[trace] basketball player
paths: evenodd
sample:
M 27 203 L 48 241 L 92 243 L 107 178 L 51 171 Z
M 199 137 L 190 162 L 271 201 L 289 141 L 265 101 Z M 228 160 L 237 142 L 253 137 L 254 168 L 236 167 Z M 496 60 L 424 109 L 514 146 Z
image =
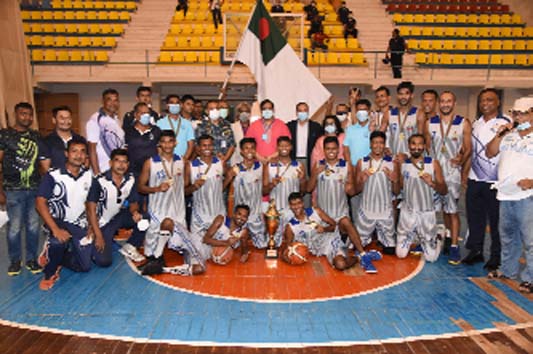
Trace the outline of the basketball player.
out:
M 316 188 L 317 192 L 317 206 L 326 214 L 333 219 L 338 227 L 340 234 L 347 235 L 359 254 L 364 255 L 365 253 L 358 233 L 351 221 L 349 216 L 348 209 L 347 195 L 353 195 L 355 190 L 353 180 L 352 166 L 344 160 L 338 158 L 339 143 L 337 138 L 333 136 L 325 138 L 323 143 L 324 147 L 325 159 L 314 166 L 308 184 L 308 191 L 311 192 Z M 372 267 L 371 262 L 367 266 Z
M 274 201 L 277 209 L 281 216 L 279 228 L 274 237 L 277 247 L 282 243 L 282 231 L 286 222 L 292 217 L 292 213 L 289 207 L 288 198 L 291 193 L 298 192 L 306 192 L 306 182 L 305 169 L 302 163 L 295 160 L 291 160 L 290 154 L 292 149 L 292 144 L 291 139 L 287 136 L 282 136 L 277 139 L 277 149 L 278 157 L 277 161 L 269 163 L 263 171 L 263 194 L 268 194 L 271 201 Z
M 426 124 L 426 139 L 430 156 L 437 160 L 441 166 L 448 193 L 439 197 L 437 205 L 443 212 L 445 226 L 451 233 L 451 244 L 448 262 L 453 265 L 458 265 L 460 261 L 460 255 L 458 241 L 460 229 L 460 220 L 457 207 L 461 189 L 461 183 L 462 167 L 469 157 L 472 149 L 471 134 L 471 124 L 467 119 L 455 114 L 456 97 L 451 91 L 445 91 L 440 94 L 439 101 L 439 114 L 431 118 Z
M 224 184 L 226 188 L 231 183 L 233 183 L 235 205 L 248 205 L 250 209 L 247 226 L 251 238 L 255 247 L 264 249 L 267 245 L 267 239 L 264 233 L 264 223 L 261 206 L 262 200 L 262 189 L 263 167 L 261 163 L 256 159 L 256 143 L 254 138 L 244 138 L 239 142 L 240 152 L 242 158 L 242 162 L 238 163 L 228 170 Z
M 343 247 L 343 243 L 336 222 L 322 210 L 319 208 L 304 208 L 303 197 L 299 192 L 290 193 L 288 200 L 293 216 L 287 224 L 284 230 L 284 245 L 281 252 L 283 258 L 287 255 L 284 249 L 293 242 L 301 242 L 307 246 L 311 254 L 318 256 L 326 256 L 330 264 L 338 270 L 343 270 L 351 267 L 356 264 L 358 259 L 367 273 L 375 273 L 377 272 L 372 263 L 373 258 L 376 260 L 381 259 L 381 255 L 375 251 L 365 253 L 361 253 L 358 257 L 348 257 Z M 283 259 L 289 263 L 289 259 Z
M 83 167 L 87 157 L 87 144 L 84 140 L 74 137 L 67 143 L 66 156 L 67 160 L 65 166 L 58 169 L 52 168 L 42 179 L 35 202 L 37 211 L 45 223 L 45 232 L 48 236 L 38 261 L 40 266 L 44 268 L 44 276 L 39 285 L 40 290 L 50 290 L 59 279 L 59 275 L 62 265 L 76 272 L 86 272 L 90 270 L 91 264 L 92 247 L 87 236 L 88 232 L 87 223 L 85 215 L 85 204 L 93 179 L 91 172 Z
M 95 182 L 92 186 L 87 199 L 87 217 L 94 236 L 93 245 L 93 260 L 99 266 L 108 267 L 112 262 L 112 248 L 113 238 L 119 228 L 133 228 L 133 234 L 120 252 L 137 262 L 141 262 L 146 259 L 137 251 L 136 247 L 140 246 L 144 238 L 144 233 L 139 230 L 136 225 L 142 218 L 134 189 L 136 181 L 132 173 L 127 173 L 129 167 L 128 152 L 124 149 L 116 149 L 111 152 L 109 165 L 110 169 L 95 177 Z M 129 204 L 129 209 L 123 208 L 125 204 Z
M 163 250 L 169 238 L 180 226 L 185 224 L 184 179 L 184 162 L 179 156 L 174 154 L 176 143 L 175 133 L 170 130 L 162 130 L 159 142 L 159 154 L 145 161 L 138 183 L 138 192 L 148 195 L 148 213 L 150 217 L 150 224 L 145 236 L 144 253 L 149 262 L 139 268 L 144 275 L 158 274 L 162 272 L 164 267 Z
M 384 253 L 389 254 L 395 254 L 394 221 L 394 217 L 392 205 L 392 196 L 399 193 L 399 167 L 397 163 L 394 163 L 391 157 L 385 155 L 386 135 L 380 131 L 376 131 L 370 134 L 370 141 L 371 153 L 367 156 L 359 160 L 356 166 L 355 193 L 362 193 L 360 208 L 357 212 L 355 223 L 364 247 L 371 242 L 374 231 L 376 232 L 378 239 L 383 246 Z
M 397 238 L 396 253 L 399 258 L 405 258 L 409 252 L 412 242 L 419 242 L 426 261 L 433 262 L 437 260 L 440 253 L 442 239 L 441 241 L 437 236 L 436 217 L 435 213 L 434 192 L 445 196 L 447 189 L 440 165 L 437 160 L 424 156 L 425 146 L 425 137 L 420 134 L 414 134 L 408 139 L 410 157 L 403 162 L 401 166 L 400 185 L 403 189 L 404 194 L 397 231 Z
M 225 163 L 214 155 L 214 141 L 212 137 L 208 135 L 200 135 L 197 140 L 198 157 L 189 163 L 185 177 L 185 195 L 193 195 L 193 201 L 191 225 L 191 232 L 193 237 L 201 238 L 216 216 L 226 214 L 223 196 L 223 177 L 225 174 Z

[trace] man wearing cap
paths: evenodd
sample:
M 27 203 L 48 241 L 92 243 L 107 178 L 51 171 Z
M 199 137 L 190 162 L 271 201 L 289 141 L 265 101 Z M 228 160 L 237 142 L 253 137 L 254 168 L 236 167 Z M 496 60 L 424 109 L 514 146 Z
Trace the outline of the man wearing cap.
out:
M 487 146 L 487 156 L 492 157 L 500 154 L 500 161 L 498 169 L 498 182 L 493 186 L 498 189 L 497 198 L 500 202 L 501 265 L 500 269 L 489 273 L 489 277 L 498 277 L 503 276 L 513 279 L 521 279 L 519 290 L 526 293 L 533 293 L 533 219 L 530 214 L 533 206 L 533 97 L 524 97 L 515 101 L 512 111 L 513 117 L 518 124 L 515 129 L 511 123 L 500 127 L 497 134 Z M 519 275 L 520 259 L 523 252 L 525 253 L 526 265 Z

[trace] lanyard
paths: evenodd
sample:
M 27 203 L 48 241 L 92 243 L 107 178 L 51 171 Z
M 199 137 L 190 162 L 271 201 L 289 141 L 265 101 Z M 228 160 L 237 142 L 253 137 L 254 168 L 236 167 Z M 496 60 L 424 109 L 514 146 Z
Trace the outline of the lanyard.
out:
M 168 121 L 171 128 L 174 132 L 176 136 L 176 140 L 177 138 L 181 127 L 182 119 L 183 118 L 178 118 L 179 120 L 178 125 L 176 129 L 174 129 L 174 126 L 171 118 L 169 117 L 171 116 L 167 116 Z
M 162 164 L 166 175 L 168 179 L 172 180 L 172 179 L 174 175 L 174 161 L 171 162 L 170 169 L 170 174 L 167 167 L 166 162 L 164 157 L 161 157 Z

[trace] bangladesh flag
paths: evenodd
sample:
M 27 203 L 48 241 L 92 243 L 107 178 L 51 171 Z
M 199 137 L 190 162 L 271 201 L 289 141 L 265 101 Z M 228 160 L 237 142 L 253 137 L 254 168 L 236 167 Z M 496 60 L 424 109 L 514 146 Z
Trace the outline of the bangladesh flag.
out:
M 236 55 L 236 59 L 247 65 L 255 77 L 258 87 L 258 101 L 268 98 L 273 101 L 275 105 L 276 117 L 286 121 L 295 119 L 296 111 L 296 103 L 305 101 L 309 106 L 311 116 L 327 101 L 331 94 L 306 67 L 288 44 L 266 9 L 262 1 L 258 1 L 251 16 L 248 27 L 242 36 L 238 51 Z

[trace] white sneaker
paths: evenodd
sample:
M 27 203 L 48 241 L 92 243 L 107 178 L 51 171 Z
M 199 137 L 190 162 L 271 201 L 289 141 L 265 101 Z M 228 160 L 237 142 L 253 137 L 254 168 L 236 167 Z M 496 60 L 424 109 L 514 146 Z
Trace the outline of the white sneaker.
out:
M 121 254 L 135 262 L 139 263 L 145 260 L 145 257 L 141 254 L 138 251 L 134 246 L 128 243 L 125 243 L 119 251 Z

